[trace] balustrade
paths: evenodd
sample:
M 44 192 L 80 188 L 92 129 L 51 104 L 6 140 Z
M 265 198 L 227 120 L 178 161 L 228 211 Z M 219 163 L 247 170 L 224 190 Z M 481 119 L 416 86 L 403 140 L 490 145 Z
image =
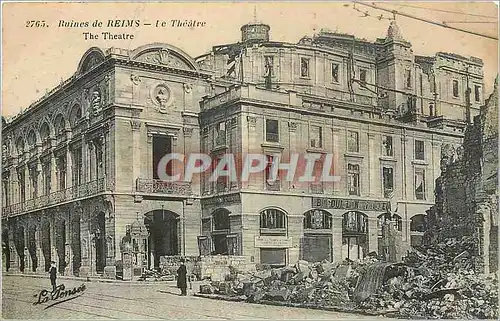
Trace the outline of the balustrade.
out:
M 4 218 L 24 213 L 25 212 L 34 210 L 49 206 L 56 205 L 60 203 L 94 195 L 105 191 L 105 178 L 101 178 L 96 180 L 76 186 L 71 187 L 32 199 L 29 199 L 23 202 L 6 206 L 2 210 L 2 217 Z

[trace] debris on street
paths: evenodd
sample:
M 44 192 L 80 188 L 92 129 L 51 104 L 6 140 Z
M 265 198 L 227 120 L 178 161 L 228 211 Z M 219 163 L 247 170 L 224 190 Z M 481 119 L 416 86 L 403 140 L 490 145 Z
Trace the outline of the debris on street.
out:
M 452 239 L 429 248 L 411 249 L 402 263 L 393 263 L 383 262 L 371 257 L 356 261 L 346 261 L 336 264 L 328 262 L 311 263 L 300 259 L 296 264 L 274 269 L 261 269 L 253 273 L 240 273 L 233 268 L 225 281 L 213 281 L 200 285 L 200 294 L 216 294 L 256 303 L 267 301 L 290 303 L 301 303 L 305 306 L 330 307 L 340 307 L 344 310 L 360 310 L 376 314 L 390 314 L 404 318 L 460 318 L 489 319 L 498 317 L 497 276 L 485 276 L 474 273 L 471 264 L 471 255 L 474 242 L 466 237 Z

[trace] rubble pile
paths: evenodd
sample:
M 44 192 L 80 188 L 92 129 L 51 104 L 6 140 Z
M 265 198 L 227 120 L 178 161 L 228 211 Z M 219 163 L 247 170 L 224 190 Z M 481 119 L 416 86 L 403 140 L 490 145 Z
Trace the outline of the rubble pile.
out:
M 138 281 L 174 281 L 175 279 L 175 275 L 170 272 L 169 270 L 165 269 L 161 269 L 160 271 L 154 270 L 149 270 L 145 269 L 142 273 L 140 277 L 139 276 Z
M 479 275 L 474 272 L 472 255 L 475 244 L 472 238 L 466 237 L 458 239 L 452 239 L 429 248 L 425 248 L 418 250 L 412 249 L 406 258 L 404 265 L 399 265 L 399 271 L 387 273 L 383 284 L 375 293 L 359 303 L 359 307 L 368 310 L 395 312 L 401 317 L 443 318 L 447 319 L 458 318 L 490 319 L 498 317 L 498 302 L 497 279 L 496 275 L 489 277 Z
M 403 263 L 394 263 L 382 262 L 371 256 L 359 261 L 344 261 L 340 265 L 327 262 L 311 263 L 300 261 L 294 265 L 281 268 L 260 270 L 255 273 L 240 273 L 233 268 L 225 282 L 213 282 L 200 286 L 200 292 L 207 294 L 220 294 L 252 302 L 275 301 L 321 307 L 336 307 L 341 309 L 374 314 L 391 314 L 399 318 L 489 319 L 498 317 L 498 296 L 496 275 L 490 277 L 482 276 L 474 272 L 473 266 L 474 240 L 466 237 L 446 241 L 428 248 L 411 249 Z
M 237 296 L 249 302 L 259 302 L 263 300 L 276 301 L 291 303 L 312 304 L 318 306 L 342 306 L 346 308 L 353 303 L 349 297 L 353 290 L 353 281 L 348 277 L 351 267 L 344 265 L 338 265 L 327 262 L 315 263 L 310 263 L 301 260 L 297 264 L 275 269 L 266 269 L 252 273 L 238 273 L 233 270 L 225 282 L 213 282 L 200 286 L 200 293 L 209 294 L 219 294 Z

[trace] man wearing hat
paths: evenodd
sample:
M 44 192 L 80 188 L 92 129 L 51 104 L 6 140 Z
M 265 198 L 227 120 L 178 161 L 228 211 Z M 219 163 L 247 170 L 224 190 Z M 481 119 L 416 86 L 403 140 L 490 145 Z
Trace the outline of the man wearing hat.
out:
M 49 271 L 51 283 L 53 288 L 53 290 L 54 292 L 57 286 L 56 284 L 57 272 L 56 263 L 53 261 L 51 261 L 51 266 Z
M 187 293 L 187 282 L 186 277 L 187 273 L 187 269 L 184 263 L 183 257 L 180 261 L 180 266 L 177 271 L 177 287 L 181 289 L 181 295 L 186 297 Z

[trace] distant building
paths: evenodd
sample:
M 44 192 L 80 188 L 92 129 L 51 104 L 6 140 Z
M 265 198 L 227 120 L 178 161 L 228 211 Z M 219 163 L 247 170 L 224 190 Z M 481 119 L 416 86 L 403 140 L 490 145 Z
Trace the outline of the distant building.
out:
M 211 254 L 236 255 L 256 263 L 280 265 L 302 258 L 309 260 L 357 258 L 379 249 L 382 221 L 394 220 L 406 245 L 419 242 L 426 210 L 434 204 L 434 181 L 440 174 L 441 145 L 460 145 L 467 122 L 478 113 L 484 102 L 482 60 L 439 52 L 433 57 L 415 56 L 393 21 L 385 38 L 373 42 L 323 30 L 312 38 L 305 37 L 295 44 L 270 41 L 268 25 L 254 22 L 241 27 L 242 39 L 237 43 L 213 47 L 209 53 L 194 59 L 177 47 L 160 43 L 148 44 L 133 50 L 90 48 L 82 57 L 76 73 L 3 126 L 2 210 L 5 269 L 44 272 L 54 259 L 67 274 L 114 277 L 125 249 L 143 253 L 144 258 L 133 262 L 135 267 L 157 267 L 162 256 Z M 247 183 L 209 182 L 206 175 L 189 182 L 161 182 L 156 167 L 162 156 L 173 152 L 186 154 L 201 152 L 215 156 L 230 152 L 241 155 L 250 152 L 287 157 L 293 152 L 336 155 L 335 169 L 342 179 L 337 183 L 294 184 L 282 178 L 273 184 L 267 184 L 268 169 Z M 148 238 L 128 246 L 131 230 L 142 231 L 140 223 L 150 232 Z

